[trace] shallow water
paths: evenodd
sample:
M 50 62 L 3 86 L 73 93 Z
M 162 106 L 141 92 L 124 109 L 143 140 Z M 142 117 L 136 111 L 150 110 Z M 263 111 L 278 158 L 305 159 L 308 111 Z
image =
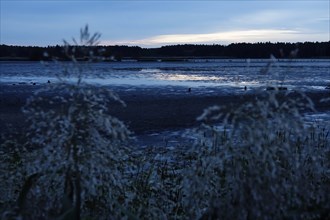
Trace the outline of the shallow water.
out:
M 242 91 L 245 86 L 248 91 L 267 87 L 268 86 L 283 86 L 289 89 L 304 91 L 323 90 L 330 85 L 330 59 L 315 60 L 307 59 L 295 60 L 239 59 L 231 60 L 227 59 L 221 60 L 191 60 L 187 62 L 126 62 L 94 63 L 81 66 L 87 82 L 96 84 L 107 85 L 117 87 L 126 87 L 126 89 L 135 89 L 138 87 L 181 87 L 199 89 L 207 88 L 209 90 L 222 88 L 223 93 L 236 94 Z M 69 72 L 72 82 L 78 70 L 69 62 L 59 63 L 19 62 L 0 62 L 1 68 L 1 83 L 11 84 L 16 83 L 45 83 L 49 80 L 54 83 L 57 79 L 56 76 Z

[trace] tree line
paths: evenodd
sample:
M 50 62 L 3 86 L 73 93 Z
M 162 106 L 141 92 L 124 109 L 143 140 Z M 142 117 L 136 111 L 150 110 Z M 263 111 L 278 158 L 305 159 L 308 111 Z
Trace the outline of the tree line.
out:
M 330 41 L 326 42 L 314 42 L 292 43 L 273 43 L 269 42 L 259 43 L 235 43 L 227 45 L 220 45 L 216 44 L 212 45 L 203 45 L 185 44 L 164 46 L 157 48 L 143 48 L 136 46 L 98 46 L 84 50 L 75 50 L 75 57 L 82 59 L 89 56 L 83 51 L 93 51 L 94 55 L 99 55 L 106 58 L 106 60 L 110 61 L 114 60 L 119 61 L 123 59 L 150 60 L 161 58 L 172 60 L 186 58 L 232 58 L 268 58 L 272 55 L 277 58 L 330 58 Z M 0 60 L 31 60 L 29 61 L 44 60 L 55 58 L 61 60 L 69 60 L 69 59 L 64 46 L 58 46 L 60 45 L 46 47 L 28 46 L 20 46 L 4 45 L 0 45 Z M 81 46 L 69 46 L 71 49 L 75 47 L 81 48 Z

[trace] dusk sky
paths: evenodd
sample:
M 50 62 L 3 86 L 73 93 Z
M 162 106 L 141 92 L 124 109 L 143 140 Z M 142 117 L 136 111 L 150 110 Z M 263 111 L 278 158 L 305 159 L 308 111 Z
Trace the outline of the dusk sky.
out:
M 143 47 L 156 47 L 164 45 L 183 44 L 228 44 L 238 42 L 293 42 L 316 41 L 330 41 L 330 5 L 329 0 L 279 0 L 275 1 L 265 0 L 254 1 L 250 0 L 233 0 L 229 1 L 219 0 L 208 1 L 204 0 L 170 0 L 166 1 L 154 0 L 147 0 L 143 1 L 135 0 L 82 1 L 76 0 L 71 1 L 57 0 L 1 0 L 1 44 L 16 45 L 28 45 L 43 46 L 61 44 L 63 39 L 69 40 L 73 37 L 79 38 L 79 29 L 87 24 L 92 32 L 98 32 L 102 34 L 101 45 L 135 45 Z

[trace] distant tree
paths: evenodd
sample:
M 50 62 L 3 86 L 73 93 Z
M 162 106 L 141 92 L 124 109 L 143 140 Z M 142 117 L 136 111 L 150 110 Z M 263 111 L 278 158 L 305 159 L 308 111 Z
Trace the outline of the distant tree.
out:
M 273 43 L 269 42 L 247 43 L 233 43 L 226 46 L 214 44 L 212 45 L 203 45 L 185 44 L 164 46 L 157 48 L 143 48 L 136 46 L 127 46 L 123 45 L 109 46 L 98 46 L 92 49 L 90 48 L 93 52 L 103 51 L 102 55 L 106 58 L 113 57 L 119 60 L 125 57 L 138 59 L 142 57 L 208 57 L 231 58 L 268 58 L 272 55 L 278 58 L 290 58 L 291 54 L 291 51 L 298 49 L 299 52 L 296 57 L 299 58 L 330 58 L 330 41 L 327 42 L 311 42 L 289 43 L 281 42 Z M 29 60 L 37 60 L 41 58 L 45 59 L 42 54 L 46 52 L 53 57 L 56 57 L 62 60 L 70 60 L 65 54 L 62 47 L 58 46 L 38 47 L 24 47 L 18 46 L 0 45 L 0 57 L 5 58 L 25 58 Z M 78 59 L 83 59 L 89 55 L 86 54 L 82 54 L 78 51 L 87 51 L 85 50 L 75 50 L 77 51 L 75 55 Z

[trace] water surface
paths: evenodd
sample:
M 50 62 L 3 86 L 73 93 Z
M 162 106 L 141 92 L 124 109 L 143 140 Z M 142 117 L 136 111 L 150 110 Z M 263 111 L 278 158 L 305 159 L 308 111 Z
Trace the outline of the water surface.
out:
M 233 94 L 241 92 L 243 87 L 249 90 L 260 89 L 270 86 L 283 86 L 293 90 L 298 89 L 301 91 L 314 91 L 323 90 L 330 85 L 330 59 L 324 59 L 317 60 L 307 59 L 286 60 L 268 59 L 217 59 L 215 60 L 191 60 L 187 62 L 125 62 L 93 63 L 80 66 L 87 82 L 97 84 L 130 88 L 143 87 L 178 87 L 176 86 L 202 89 L 206 88 L 211 90 L 215 88 L 221 88 L 223 93 Z M 60 63 L 20 62 L 0 62 L 1 68 L 1 83 L 11 84 L 18 83 L 45 83 L 49 80 L 56 83 L 57 76 L 65 73 L 69 73 L 72 81 L 78 70 L 68 62 Z

